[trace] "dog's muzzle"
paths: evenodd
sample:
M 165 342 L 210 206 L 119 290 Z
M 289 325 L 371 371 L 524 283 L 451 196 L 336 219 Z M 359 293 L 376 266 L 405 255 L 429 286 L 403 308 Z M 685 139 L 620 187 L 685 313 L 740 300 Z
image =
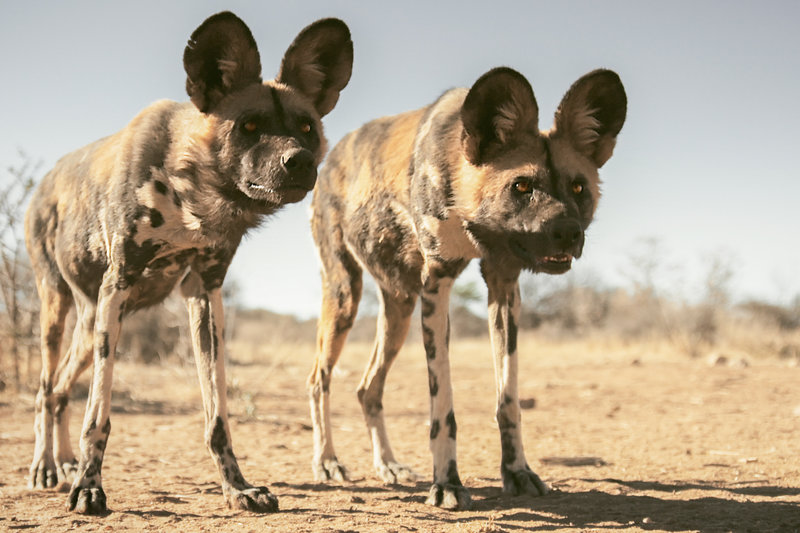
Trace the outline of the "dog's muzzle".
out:
M 294 147 L 286 150 L 272 161 L 262 160 L 259 166 L 254 166 L 247 179 L 239 186 L 250 198 L 268 203 L 281 205 L 301 201 L 316 185 L 317 171 L 314 156 L 308 149 Z
M 280 158 L 281 167 L 285 172 L 287 176 L 285 187 L 294 187 L 308 191 L 312 190 L 316 182 L 317 172 L 314 156 L 310 151 L 304 148 L 295 148 L 286 151 Z
M 560 274 L 568 271 L 574 258 L 581 256 L 584 239 L 583 229 L 577 220 L 564 218 L 554 221 L 543 234 L 516 235 L 509 240 L 509 246 L 512 252 L 525 264 L 535 271 L 553 274 Z

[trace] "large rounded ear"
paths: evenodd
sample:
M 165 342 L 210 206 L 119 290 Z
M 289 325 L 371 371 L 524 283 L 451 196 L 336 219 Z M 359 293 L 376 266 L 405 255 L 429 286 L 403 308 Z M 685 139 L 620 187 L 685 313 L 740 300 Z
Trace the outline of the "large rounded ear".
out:
M 286 51 L 276 80 L 293 87 L 309 98 L 313 103 L 320 116 L 324 116 L 332 110 L 338 100 L 340 91 L 346 86 L 350 79 L 353 60 L 353 45 L 348 27 L 343 21 L 333 18 L 317 20 L 302 30 Z
M 186 89 L 192 101 L 201 112 L 206 113 L 213 109 L 224 96 L 252 84 L 261 82 L 261 69 L 260 58 L 256 43 L 247 25 L 232 12 L 221 12 L 206 19 L 192 34 L 184 52 L 184 67 L 187 74 Z
M 593 161 L 599 169 L 611 157 L 618 135 L 625 121 L 627 108 L 627 97 L 623 86 L 618 75 L 611 70 L 599 69 L 586 74 L 574 83 L 563 98 L 555 115 L 555 134 L 564 135 L 578 151 Z
M 525 132 L 538 134 L 538 106 L 532 89 L 526 78 L 516 71 L 505 66 L 490 70 L 477 80 L 468 93 L 462 106 L 461 116 L 464 129 L 462 144 L 467 159 L 474 165 L 478 165 L 487 160 L 514 141 L 517 136 Z

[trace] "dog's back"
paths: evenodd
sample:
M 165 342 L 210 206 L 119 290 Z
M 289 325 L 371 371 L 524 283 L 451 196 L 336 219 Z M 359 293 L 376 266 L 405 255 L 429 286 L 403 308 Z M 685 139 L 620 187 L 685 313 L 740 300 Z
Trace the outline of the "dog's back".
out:
M 433 104 L 417 110 L 371 121 L 343 138 L 331 151 L 320 172 L 312 203 L 312 228 L 324 264 L 335 248 L 350 251 L 380 284 L 409 295 L 417 293 L 420 288 L 420 271 L 423 263 L 422 252 L 414 219 L 421 206 L 447 194 L 448 183 L 423 183 L 428 188 L 441 187 L 440 194 L 420 194 L 412 182 L 416 166 L 424 156 L 433 155 L 425 164 L 436 164 L 440 170 L 450 174 L 457 163 L 451 159 L 450 147 L 457 139 L 460 107 L 466 94 L 462 88 L 446 92 Z M 440 148 L 437 154 L 427 154 L 431 134 L 436 137 L 435 147 Z M 421 209 L 436 209 L 425 205 Z

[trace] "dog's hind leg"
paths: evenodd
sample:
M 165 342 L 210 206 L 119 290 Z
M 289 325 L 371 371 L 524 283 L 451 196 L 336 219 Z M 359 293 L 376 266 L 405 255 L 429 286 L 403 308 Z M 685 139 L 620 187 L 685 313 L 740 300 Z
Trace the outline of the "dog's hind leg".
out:
M 57 380 L 52 393 L 55 399 L 54 422 L 54 454 L 58 476 L 59 486 L 67 490 L 74 480 L 78 465 L 71 443 L 69 428 L 70 409 L 69 404 L 69 398 L 72 387 L 78 378 L 92 363 L 93 333 L 96 307 L 92 304 L 82 303 L 79 298 L 77 302 L 77 318 L 70 347 L 66 356 L 60 362 L 57 373 Z
M 53 443 L 54 415 L 59 406 L 53 393 L 53 389 L 60 353 L 66 316 L 72 304 L 72 296 L 67 285 L 63 279 L 54 280 L 46 276 L 36 282 L 41 303 L 40 320 L 42 364 L 40 384 L 35 403 L 36 412 L 34 425 L 35 441 L 34 457 L 30 468 L 29 483 L 30 488 L 48 488 L 56 486 L 58 482 L 58 474 L 53 451 Z
M 332 240 L 339 237 L 333 250 L 328 239 L 322 243 L 314 226 L 322 262 L 322 304 L 317 333 L 317 351 L 314 366 L 308 379 L 314 448 L 312 463 L 313 474 L 317 481 L 335 480 L 340 481 L 347 479 L 347 470 L 337 459 L 333 445 L 330 412 L 330 384 L 332 371 L 340 355 L 348 333 L 354 322 L 362 292 L 362 269 L 341 242 L 339 230 L 320 229 L 324 232 L 331 232 L 325 237 Z
M 381 305 L 377 325 L 377 334 L 372 354 L 357 392 L 372 443 L 374 467 L 379 477 L 386 483 L 396 483 L 402 481 L 414 481 L 419 476 L 408 467 L 396 462 L 389 441 L 385 426 L 382 401 L 386 376 L 407 335 L 416 300 L 416 295 L 397 296 L 382 289 L 379 296 Z
M 233 509 L 257 512 L 277 512 L 278 500 L 265 486 L 252 486 L 245 481 L 233 451 L 228 419 L 225 369 L 224 326 L 222 291 L 220 286 L 207 290 L 200 275 L 192 271 L 182 281 L 181 288 L 188 310 L 192 340 L 204 406 L 206 443 L 222 479 L 222 491 L 228 505 Z
M 524 453 L 521 430 L 521 416 L 518 393 L 517 326 L 519 322 L 521 301 L 518 282 L 516 276 L 510 279 L 489 268 L 485 262 L 480 266 L 488 289 L 488 321 L 494 360 L 497 400 L 496 417 L 501 437 L 501 473 L 503 481 L 503 491 L 515 494 L 545 495 L 549 490 L 547 486 L 529 466 Z

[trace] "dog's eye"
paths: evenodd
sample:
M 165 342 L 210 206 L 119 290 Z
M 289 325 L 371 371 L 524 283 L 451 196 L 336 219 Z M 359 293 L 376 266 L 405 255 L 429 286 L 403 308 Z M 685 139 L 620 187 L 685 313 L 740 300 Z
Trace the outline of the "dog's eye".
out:
M 529 178 L 521 177 L 516 179 L 513 183 L 513 188 L 517 193 L 524 194 L 528 194 L 532 193 L 533 189 L 533 181 Z
M 572 191 L 575 196 L 582 194 L 584 190 L 584 186 L 582 183 L 578 182 L 574 182 L 572 185 Z
M 301 124 L 300 129 L 302 133 L 306 134 L 311 132 L 312 131 L 312 127 L 311 123 L 307 122 L 305 122 Z
M 253 133 L 257 131 L 258 127 L 258 123 L 256 121 L 250 120 L 243 123 L 242 128 L 245 132 L 249 133 Z

